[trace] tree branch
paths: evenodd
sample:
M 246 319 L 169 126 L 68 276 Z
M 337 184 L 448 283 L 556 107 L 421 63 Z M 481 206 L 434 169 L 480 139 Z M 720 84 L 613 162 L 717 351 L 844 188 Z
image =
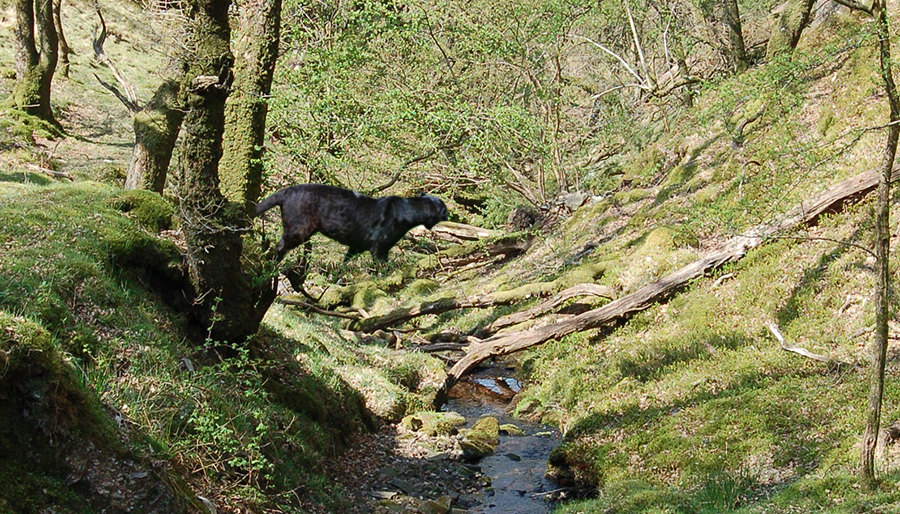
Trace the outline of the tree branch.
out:
M 95 74 L 94 75 L 101 84 L 115 95 L 126 107 L 130 112 L 133 115 L 141 110 L 132 84 L 126 80 L 115 64 L 105 53 L 103 47 L 108 33 L 104 18 L 98 4 L 96 4 L 96 11 L 100 21 L 100 32 L 98 36 L 97 31 L 97 27 L 94 28 L 94 34 L 92 44 L 96 59 L 108 67 L 112 72 L 117 81 L 125 91 L 124 95 L 118 91 L 118 89 L 103 81 Z

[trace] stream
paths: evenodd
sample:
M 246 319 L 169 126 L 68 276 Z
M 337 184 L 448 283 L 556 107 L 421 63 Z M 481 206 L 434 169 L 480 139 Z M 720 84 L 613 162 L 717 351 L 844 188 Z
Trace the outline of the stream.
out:
M 492 455 L 484 458 L 477 463 L 481 473 L 490 478 L 492 486 L 485 494 L 480 505 L 470 507 L 466 512 L 476 514 L 543 514 L 551 511 L 550 495 L 557 488 L 546 476 L 548 455 L 560 442 L 560 433 L 553 428 L 513 418 L 506 412 L 511 397 L 520 390 L 520 384 L 515 378 L 507 377 L 506 369 L 493 367 L 480 370 L 469 377 L 457 387 L 461 392 L 452 397 L 444 409 L 461 413 L 467 420 L 466 428 L 470 427 L 478 420 L 486 416 L 492 416 L 498 419 L 501 425 L 509 423 L 519 427 L 525 434 L 520 436 L 501 434 L 499 444 Z

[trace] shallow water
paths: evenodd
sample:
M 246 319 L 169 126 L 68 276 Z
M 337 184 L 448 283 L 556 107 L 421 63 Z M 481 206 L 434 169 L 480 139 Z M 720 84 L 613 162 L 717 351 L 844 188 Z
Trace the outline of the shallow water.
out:
M 466 512 L 477 514 L 546 514 L 552 509 L 552 503 L 548 501 L 549 493 L 558 488 L 545 476 L 547 469 L 547 460 L 551 451 L 560 443 L 560 435 L 557 430 L 530 422 L 514 419 L 505 412 L 511 395 L 518 391 L 520 385 L 514 378 L 502 376 L 503 370 L 492 368 L 478 373 L 469 379 L 468 393 L 462 397 L 452 398 L 444 409 L 456 411 L 465 416 L 469 427 L 482 417 L 493 416 L 503 424 L 512 423 L 525 432 L 524 436 L 500 435 L 500 442 L 493 455 L 485 458 L 478 462 L 483 474 L 490 477 L 493 491 L 486 494 L 479 505 L 470 507 Z M 484 394 L 477 394 L 481 389 Z

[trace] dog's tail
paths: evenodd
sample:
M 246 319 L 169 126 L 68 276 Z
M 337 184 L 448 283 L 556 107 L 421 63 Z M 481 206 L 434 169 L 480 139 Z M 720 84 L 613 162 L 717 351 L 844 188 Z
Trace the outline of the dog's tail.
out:
M 280 190 L 261 201 L 256 207 L 255 216 L 258 216 L 264 212 L 276 206 L 281 206 L 283 202 L 286 193 L 285 190 Z

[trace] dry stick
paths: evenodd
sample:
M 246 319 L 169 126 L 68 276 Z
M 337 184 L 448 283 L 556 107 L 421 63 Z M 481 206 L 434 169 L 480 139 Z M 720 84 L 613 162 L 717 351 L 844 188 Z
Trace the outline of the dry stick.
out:
M 52 177 L 57 178 L 64 178 L 74 182 L 74 177 L 68 173 L 49 169 L 47 168 L 32 164 L 26 164 L 25 166 L 29 169 Z
M 754 227 L 741 236 L 734 237 L 706 256 L 628 295 L 596 309 L 586 312 L 567 320 L 533 329 L 498 335 L 470 347 L 470 351 L 451 368 L 434 401 L 434 406 L 439 409 L 447 400 L 449 391 L 464 374 L 485 359 L 508 354 L 541 344 L 549 340 L 559 339 L 571 333 L 597 328 L 615 321 L 625 319 L 668 297 L 689 282 L 726 263 L 738 260 L 750 250 L 760 245 L 773 235 L 790 228 L 813 221 L 823 212 L 840 210 L 845 201 L 862 195 L 874 189 L 878 182 L 878 172 L 867 171 L 844 181 L 826 190 L 811 201 L 802 203 L 790 211 L 779 221 Z
M 782 349 L 815 360 L 826 363 L 832 363 L 834 360 L 826 356 L 813 353 L 801 347 L 790 346 L 786 344 L 785 340 L 778 327 L 775 323 L 769 322 L 767 327 L 779 343 Z
M 112 60 L 106 54 L 103 47 L 108 34 L 106 25 L 98 4 L 95 8 L 100 21 L 100 32 L 98 36 L 95 28 L 92 44 L 96 59 L 110 69 L 117 81 L 125 91 L 124 95 L 116 87 L 103 81 L 95 73 L 94 76 L 100 83 L 103 86 L 114 94 L 133 115 L 140 111 L 141 109 L 135 93 L 134 87 L 123 75 Z

